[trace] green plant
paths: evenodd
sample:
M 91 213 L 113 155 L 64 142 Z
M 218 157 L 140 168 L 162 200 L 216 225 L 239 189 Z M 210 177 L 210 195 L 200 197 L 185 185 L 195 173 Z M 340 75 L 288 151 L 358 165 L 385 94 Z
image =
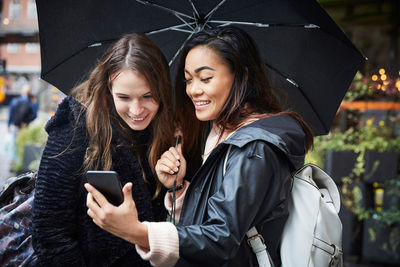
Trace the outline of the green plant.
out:
M 16 141 L 16 159 L 12 167 L 12 171 L 17 173 L 22 171 L 25 145 L 30 144 L 38 144 L 44 146 L 47 138 L 47 134 L 44 129 L 45 123 L 33 123 L 28 126 L 20 130 L 17 136 Z M 38 167 L 38 163 L 36 163 L 36 166 L 31 166 L 35 169 L 39 168 Z
M 360 220 L 368 218 L 372 218 L 386 225 L 400 222 L 400 211 L 398 204 L 392 205 L 390 209 L 384 210 L 379 210 L 362 207 L 361 203 L 362 197 L 362 192 L 358 184 L 362 181 L 365 174 L 365 154 L 367 150 L 374 150 L 379 152 L 392 151 L 400 153 L 400 136 L 395 136 L 394 132 L 392 127 L 387 125 L 382 121 L 374 124 L 373 119 L 369 119 L 362 126 L 357 129 L 351 128 L 344 132 L 330 133 L 329 135 L 316 137 L 314 143 L 314 148 L 307 154 L 306 161 L 323 166 L 324 164 L 326 155 L 328 150 L 338 151 L 349 150 L 358 153 L 355 164 L 352 171 L 347 177 L 343 177 L 341 189 L 342 193 L 342 202 L 349 211 L 357 215 Z M 396 180 L 391 180 L 382 186 L 389 189 L 388 193 L 394 195 L 396 199 L 400 199 L 400 177 Z M 372 168 L 377 169 L 379 162 L 376 162 Z

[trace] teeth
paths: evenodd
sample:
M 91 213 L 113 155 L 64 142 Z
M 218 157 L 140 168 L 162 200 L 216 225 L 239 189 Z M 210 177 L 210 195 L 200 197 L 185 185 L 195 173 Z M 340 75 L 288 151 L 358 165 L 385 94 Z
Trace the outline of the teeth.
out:
M 210 103 L 210 101 L 199 101 L 194 103 L 196 104 L 194 105 L 202 106 L 200 105 L 205 105 Z
M 145 119 L 143 118 L 138 118 L 130 117 L 129 115 L 129 118 L 135 121 L 142 121 Z

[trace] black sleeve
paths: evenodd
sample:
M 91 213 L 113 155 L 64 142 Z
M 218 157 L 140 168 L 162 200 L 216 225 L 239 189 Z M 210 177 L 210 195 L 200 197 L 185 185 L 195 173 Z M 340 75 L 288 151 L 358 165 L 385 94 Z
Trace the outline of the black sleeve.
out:
M 81 176 L 79 172 L 81 168 L 87 144 L 83 134 L 74 129 L 69 123 L 54 128 L 49 134 L 45 148 L 43 153 L 39 170 L 34 201 L 33 216 L 33 229 L 32 233 L 34 250 L 38 257 L 38 266 L 85 266 L 84 261 L 79 248 L 77 229 L 78 202 L 80 194 Z

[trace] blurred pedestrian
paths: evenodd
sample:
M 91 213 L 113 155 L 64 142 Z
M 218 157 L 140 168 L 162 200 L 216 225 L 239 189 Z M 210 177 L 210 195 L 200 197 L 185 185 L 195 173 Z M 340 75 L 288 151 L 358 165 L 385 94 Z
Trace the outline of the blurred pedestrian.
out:
M 20 129 L 27 126 L 37 117 L 37 113 L 38 107 L 31 90 L 31 86 L 28 84 L 22 85 L 22 87 L 20 96 L 12 99 L 9 106 L 8 131 L 11 135 L 10 153 L 11 161 L 14 161 L 16 157 L 16 140 L 18 133 Z
M 38 266 L 151 266 L 148 262 L 141 259 L 135 249 L 134 245 L 110 234 L 97 226 L 87 214 L 86 204 L 86 191 L 83 187 L 87 170 L 112 170 L 118 173 L 122 185 L 130 182 L 136 185 L 131 195 L 136 202 L 140 220 L 153 221 L 165 221 L 167 216 L 163 203 L 165 190 L 153 175 L 154 166 L 161 155 L 173 142 L 174 136 L 171 107 L 171 88 L 168 64 L 160 49 L 146 36 L 138 34 L 128 34 L 112 44 L 99 61 L 86 82 L 74 89 L 73 96 L 66 97 L 57 109 L 56 113 L 46 125 L 46 129 L 49 135 L 40 164 L 34 201 L 33 220 L 33 246 L 38 258 Z
M 22 87 L 20 96 L 12 99 L 9 106 L 9 112 L 8 127 L 15 126 L 18 128 L 21 128 L 26 126 L 37 117 L 37 104 L 33 95 L 29 84 L 26 84 Z
M 202 133 L 207 121 L 212 123 L 203 152 L 203 164 L 188 184 L 185 178 L 185 158 L 180 148 L 171 147 L 161 158 L 156 166 L 157 175 L 167 188 L 173 187 L 176 178 L 176 217 L 179 222 L 176 226 L 169 222 L 144 222 L 138 218 L 134 201 L 130 197 L 130 191 L 137 185 L 127 184 L 123 189 L 126 201 L 118 207 L 114 207 L 92 186 L 84 184 L 89 193 L 87 199 L 88 213 L 100 227 L 137 245 L 138 252 L 155 266 L 259 266 L 256 257 L 246 242 L 246 231 L 255 226 L 264 239 L 268 251 L 276 267 L 281 265 L 279 247 L 284 225 L 288 217 L 288 198 L 291 185 L 291 172 L 303 165 L 305 154 L 312 144 L 313 135 L 310 129 L 297 113 L 282 108 L 273 94 L 264 69 L 264 65 L 254 41 L 246 32 L 234 27 L 222 27 L 215 29 L 208 29 L 195 34 L 183 47 L 176 78 L 177 112 L 183 135 L 183 151 L 188 143 L 201 145 Z M 169 193 L 166 199 L 167 206 L 174 202 Z M 181 169 L 175 176 L 178 165 Z

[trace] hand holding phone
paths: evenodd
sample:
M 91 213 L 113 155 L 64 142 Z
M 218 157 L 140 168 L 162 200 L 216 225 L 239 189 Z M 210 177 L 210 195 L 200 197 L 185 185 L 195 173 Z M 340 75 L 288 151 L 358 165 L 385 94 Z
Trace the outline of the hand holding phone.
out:
M 115 171 L 95 171 L 91 170 L 86 173 L 87 181 L 92 185 L 100 192 L 104 195 L 109 202 L 115 206 L 118 206 L 122 203 L 124 199 L 123 195 L 122 188 L 118 175 Z

